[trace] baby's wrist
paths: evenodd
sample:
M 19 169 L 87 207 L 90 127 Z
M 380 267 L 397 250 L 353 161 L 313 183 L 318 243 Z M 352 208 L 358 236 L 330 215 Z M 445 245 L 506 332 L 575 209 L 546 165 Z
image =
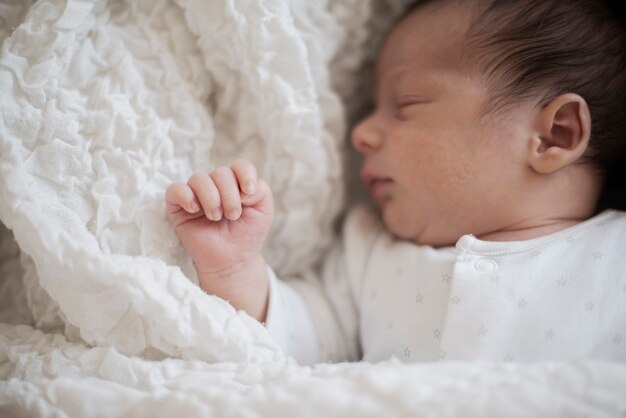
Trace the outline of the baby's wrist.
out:
M 196 265 L 196 268 L 201 286 L 204 287 L 203 284 L 210 286 L 220 286 L 224 282 L 230 282 L 238 280 L 245 280 L 245 278 L 250 278 L 251 273 L 258 271 L 261 267 L 265 267 L 266 263 L 261 254 L 259 254 L 250 258 L 225 267 L 213 270 L 203 270 Z
M 269 295 L 269 278 L 267 272 L 267 264 L 261 254 L 247 260 L 217 271 L 198 271 L 198 277 L 201 288 L 206 292 L 228 301 L 234 308 L 243 310 L 251 316 L 262 322 L 265 320 Z

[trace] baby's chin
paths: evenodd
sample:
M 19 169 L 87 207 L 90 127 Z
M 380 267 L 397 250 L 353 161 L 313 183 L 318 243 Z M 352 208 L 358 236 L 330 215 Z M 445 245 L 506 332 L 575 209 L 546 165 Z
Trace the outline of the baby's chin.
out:
M 419 245 L 435 247 L 444 247 L 456 244 L 456 239 L 451 236 L 444 236 L 444 234 L 437 234 L 433 227 L 433 223 L 428 221 L 428 216 L 424 215 L 420 216 L 415 210 L 407 210 L 406 213 L 396 204 L 392 201 L 380 207 L 382 220 L 388 231 L 398 239 L 412 242 Z M 451 233 L 445 228 L 439 232 Z
M 391 234 L 400 239 L 419 243 L 419 236 L 420 234 L 415 231 L 414 221 L 407 216 L 403 215 L 401 210 L 395 202 L 389 201 L 379 206 L 383 223 Z

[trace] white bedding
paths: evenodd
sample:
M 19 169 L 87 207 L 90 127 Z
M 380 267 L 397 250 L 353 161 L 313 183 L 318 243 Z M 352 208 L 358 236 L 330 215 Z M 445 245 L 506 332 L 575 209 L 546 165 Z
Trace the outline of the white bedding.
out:
M 282 277 L 310 269 L 333 238 L 332 225 L 344 205 L 343 144 L 346 114 L 355 115 L 364 101 L 360 85 L 368 76 L 360 69 L 371 58 L 380 35 L 407 1 L 308 0 L 114 0 L 108 1 L 0 0 L 0 219 L 11 231 L 0 229 L 0 416 L 344 416 L 349 413 L 364 416 L 434 415 L 439 416 L 626 416 L 626 365 L 599 363 L 485 365 L 452 363 L 404 365 L 399 363 L 322 365 L 302 368 L 285 358 L 262 326 L 220 299 L 204 294 L 195 284 L 194 270 L 164 216 L 163 192 L 167 184 L 242 156 L 254 161 L 275 192 L 276 220 L 264 253 Z
M 123 355 L 111 348 L 88 348 L 81 344 L 66 343 L 62 336 L 54 336 L 22 326 L 10 329 L 1 325 L 0 352 L 3 374 L 12 376 L 13 380 L 0 383 L 3 401 L 0 405 L 0 416 L 37 416 L 168 417 L 397 417 L 420 416 L 453 417 L 623 417 L 626 410 L 624 366 L 601 363 L 542 364 L 537 365 L 457 363 L 417 364 L 406 365 L 394 360 L 378 364 L 357 364 L 319 365 L 312 369 L 283 362 L 262 365 L 246 363 L 209 363 L 175 359 L 153 362 Z

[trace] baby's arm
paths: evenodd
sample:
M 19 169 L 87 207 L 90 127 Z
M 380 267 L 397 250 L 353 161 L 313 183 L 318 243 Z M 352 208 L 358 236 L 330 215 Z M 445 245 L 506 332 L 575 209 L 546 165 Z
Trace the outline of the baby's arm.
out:
M 348 284 L 363 277 L 360 272 L 351 272 L 346 263 L 363 266 L 370 247 L 371 237 L 358 233 L 360 216 L 348 221 L 344 241 L 352 243 L 345 248 L 343 244 L 336 246 L 325 260 L 321 280 L 312 272 L 287 285 L 272 275 L 272 295 L 270 289 L 269 270 L 261 254 L 261 248 L 271 225 L 273 214 L 272 196 L 268 185 L 257 177 L 256 168 L 248 161 L 238 160 L 230 168 L 221 167 L 208 174 L 195 173 L 186 184 L 176 183 L 169 186 L 166 193 L 167 208 L 170 220 L 196 267 L 201 287 L 207 292 L 227 300 L 237 309 L 242 309 L 261 322 L 267 322 L 268 330 L 287 353 L 303 363 L 310 364 L 321 360 L 342 361 L 360 358 L 357 330 L 359 321 L 355 296 L 351 290 L 361 288 L 358 283 Z
M 271 280 L 270 305 L 266 326 L 270 333 L 286 352 L 302 364 L 310 364 L 321 361 L 355 361 L 361 358 L 361 312 L 367 266 L 374 262 L 380 263 L 380 259 L 374 260 L 374 242 L 382 235 L 383 226 L 375 215 L 364 207 L 356 207 L 349 212 L 342 228 L 341 239 L 332 245 L 318 269 L 302 272 L 296 280 Z M 370 301 L 371 287 L 367 292 L 366 298 Z M 370 311 L 369 315 L 376 315 Z
M 194 262 L 201 288 L 207 292 L 229 301 L 234 308 L 243 310 L 261 322 L 265 321 L 268 303 L 269 283 L 266 263 L 261 253 L 262 246 L 271 225 L 273 216 L 273 204 L 271 191 L 265 182 L 257 178 L 256 168 L 248 161 L 238 160 L 229 167 L 220 167 L 208 174 L 196 173 L 185 183 L 175 183 L 169 186 L 166 192 L 167 209 L 170 221 L 175 229 L 184 247 Z

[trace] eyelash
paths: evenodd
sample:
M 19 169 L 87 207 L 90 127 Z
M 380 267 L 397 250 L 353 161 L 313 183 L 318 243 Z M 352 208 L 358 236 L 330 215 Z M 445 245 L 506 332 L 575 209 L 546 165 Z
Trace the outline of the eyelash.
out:
M 419 96 L 405 96 L 399 98 L 395 100 L 395 109 L 396 117 L 401 120 L 406 119 L 401 113 L 408 108 L 412 108 L 414 106 L 429 103 L 429 99 Z
M 396 102 L 396 107 L 398 108 L 402 108 L 419 104 L 423 104 L 427 102 L 427 99 L 422 98 L 418 97 L 407 97 L 403 98 L 399 98 Z
M 402 113 L 408 109 L 406 108 L 411 108 L 415 106 L 415 105 L 422 104 L 421 102 L 407 102 L 403 103 L 397 103 L 395 107 L 395 109 L 396 117 L 401 120 L 406 118 L 405 117 Z

